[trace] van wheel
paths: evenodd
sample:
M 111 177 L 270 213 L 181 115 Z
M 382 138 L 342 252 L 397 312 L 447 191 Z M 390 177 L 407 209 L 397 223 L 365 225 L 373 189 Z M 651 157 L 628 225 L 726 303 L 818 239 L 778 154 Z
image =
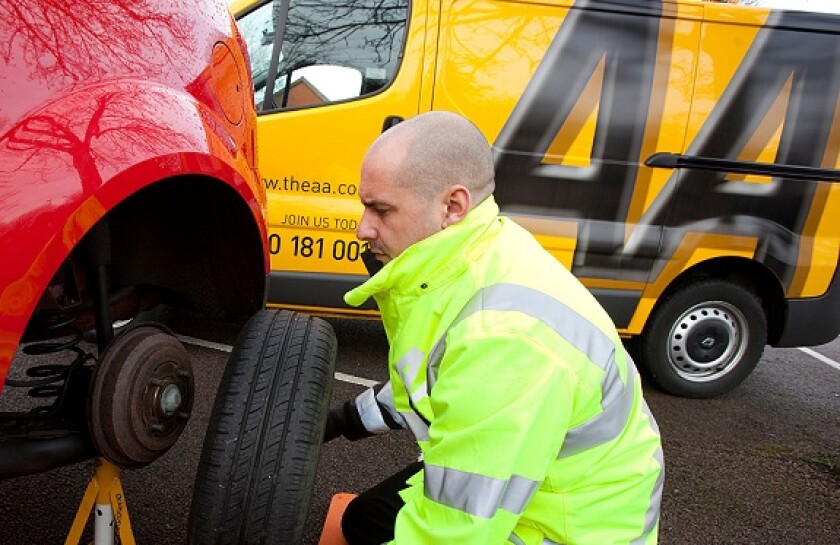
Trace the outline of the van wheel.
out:
M 263 310 L 251 318 L 240 335 L 221 380 L 199 462 L 189 522 L 189 544 L 300 544 L 309 507 L 330 398 L 336 355 L 336 338 L 331 326 L 321 319 L 290 311 Z
M 742 382 L 752 371 L 761 357 L 767 338 L 767 324 L 760 300 L 751 292 L 736 284 L 718 280 L 702 280 L 683 286 L 662 299 L 652 315 L 638 344 L 639 362 L 661 389 L 673 395 L 697 398 L 709 398 L 728 392 Z

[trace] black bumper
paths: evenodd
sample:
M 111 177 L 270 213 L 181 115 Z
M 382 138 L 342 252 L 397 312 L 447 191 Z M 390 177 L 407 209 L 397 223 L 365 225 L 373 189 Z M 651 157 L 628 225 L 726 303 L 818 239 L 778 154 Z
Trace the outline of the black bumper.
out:
M 828 290 L 825 294 L 819 297 L 803 299 L 790 299 L 787 303 L 787 313 L 781 334 L 778 341 L 773 345 L 779 347 L 814 346 L 832 341 L 840 335 L 840 266 L 838 266 Z

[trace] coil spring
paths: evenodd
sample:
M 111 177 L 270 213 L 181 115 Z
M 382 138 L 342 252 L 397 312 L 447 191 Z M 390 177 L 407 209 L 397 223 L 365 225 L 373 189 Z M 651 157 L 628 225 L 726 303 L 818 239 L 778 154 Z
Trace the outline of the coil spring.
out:
M 35 342 L 27 345 L 22 348 L 23 353 L 34 356 L 48 355 L 68 351 L 75 354 L 75 358 L 68 363 L 35 365 L 27 369 L 25 374 L 30 379 L 6 379 L 6 385 L 13 387 L 29 388 L 27 395 L 33 398 L 42 399 L 55 398 L 52 404 L 33 408 L 28 414 L 32 416 L 49 416 L 61 409 L 66 395 L 70 375 L 89 360 L 95 359 L 94 355 L 80 348 L 79 344 L 83 338 L 83 331 L 72 325 L 77 317 L 73 316 L 67 319 L 47 326 L 48 330 L 65 330 L 70 333 L 70 338 L 65 341 L 51 341 Z

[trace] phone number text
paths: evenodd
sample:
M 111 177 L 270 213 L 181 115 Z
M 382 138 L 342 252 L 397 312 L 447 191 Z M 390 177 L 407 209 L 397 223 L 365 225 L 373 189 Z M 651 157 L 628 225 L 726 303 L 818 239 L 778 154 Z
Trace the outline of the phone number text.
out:
M 368 247 L 367 243 L 354 240 L 348 241 L 340 239 L 334 240 L 331 244 L 322 238 L 296 235 L 289 238 L 283 238 L 279 234 L 273 233 L 268 236 L 269 250 L 272 255 L 276 255 L 282 252 L 290 252 L 296 257 L 321 259 L 325 258 L 331 258 L 337 261 L 345 260 L 350 261 L 357 261 L 364 250 Z

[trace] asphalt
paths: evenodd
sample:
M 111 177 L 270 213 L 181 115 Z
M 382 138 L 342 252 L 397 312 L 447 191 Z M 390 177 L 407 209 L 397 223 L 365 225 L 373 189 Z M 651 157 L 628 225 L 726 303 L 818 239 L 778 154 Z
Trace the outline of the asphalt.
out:
M 646 384 L 645 395 L 662 431 L 667 469 L 659 543 L 673 545 L 800 543 L 818 545 L 840 544 L 840 370 L 798 349 L 768 349 L 753 375 L 732 393 L 711 400 L 694 400 L 671 397 Z M 195 362 L 198 397 L 188 428 L 172 449 L 147 468 L 123 471 L 122 480 L 136 542 L 141 545 L 185 544 L 192 484 L 212 399 L 228 354 L 222 350 L 187 344 Z M 92 469 L 91 461 L 37 475 L 0 482 L 0 544 L 36 545 L 63 543 Z M 337 492 L 360 492 L 415 460 L 418 452 L 408 432 L 398 432 L 353 443 L 340 438 L 323 446 L 304 544 L 316 545 L 330 498 Z M 384 380 L 387 344 L 379 322 L 330 319 L 339 339 L 338 372 L 369 380 Z M 188 322 L 175 329 L 182 334 L 227 345 L 234 343 L 235 329 Z M 365 389 L 361 385 L 335 380 L 332 401 L 335 405 Z M 840 361 L 840 339 L 813 350 L 832 361 Z M 81 542 L 90 541 L 90 524 Z

